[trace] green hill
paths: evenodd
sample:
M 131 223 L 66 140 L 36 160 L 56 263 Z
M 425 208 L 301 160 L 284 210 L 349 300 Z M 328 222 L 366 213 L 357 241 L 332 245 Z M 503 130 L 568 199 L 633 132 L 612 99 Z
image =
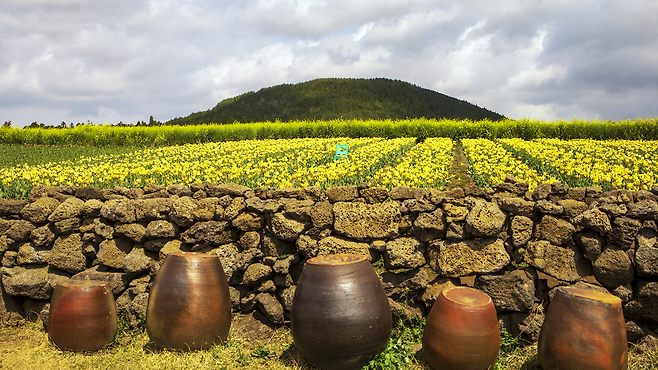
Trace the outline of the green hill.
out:
M 345 119 L 378 119 L 433 118 L 466 119 L 477 120 L 488 119 L 493 121 L 502 120 L 504 116 L 461 100 L 427 89 L 422 88 L 403 81 L 380 78 L 370 79 L 356 79 L 326 78 L 295 84 L 285 84 L 261 89 L 257 92 L 250 92 L 231 98 L 223 100 L 210 110 L 194 113 L 186 117 L 181 117 L 170 120 L 166 124 L 180 125 L 206 123 L 254 122 L 266 121 L 320 120 Z

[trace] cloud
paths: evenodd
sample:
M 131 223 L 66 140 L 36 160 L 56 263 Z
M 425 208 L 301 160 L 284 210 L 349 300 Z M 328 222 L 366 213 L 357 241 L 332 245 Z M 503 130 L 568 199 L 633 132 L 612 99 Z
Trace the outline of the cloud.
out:
M 35 120 L 49 124 L 66 122 L 147 120 L 150 115 L 162 121 L 213 107 L 220 100 L 272 85 L 301 82 L 320 77 L 384 77 L 403 80 L 465 100 L 516 119 L 526 116 L 544 119 L 595 118 L 615 120 L 658 115 L 658 5 L 655 1 L 632 0 L 622 3 L 606 0 L 535 2 L 467 0 L 460 2 L 421 0 L 348 1 L 274 0 L 219 1 L 181 0 L 140 1 L 4 0 L 0 13 L 0 120 L 24 126 Z

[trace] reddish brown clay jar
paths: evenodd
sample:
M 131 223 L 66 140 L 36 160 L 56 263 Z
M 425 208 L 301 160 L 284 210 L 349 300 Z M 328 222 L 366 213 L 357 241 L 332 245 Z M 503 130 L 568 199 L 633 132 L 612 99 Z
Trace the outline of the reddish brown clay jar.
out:
M 117 316 L 115 300 L 110 289 L 106 283 L 94 280 L 70 280 L 65 283 L 56 285 L 50 302 L 49 323 L 48 328 L 49 336 L 53 343 L 62 349 L 74 351 L 95 351 L 114 341 L 117 330 Z
M 360 369 L 367 364 L 379 353 L 386 348 L 392 329 L 392 319 L 388 300 L 380 280 L 366 256 L 346 254 L 337 254 L 311 258 L 305 264 L 294 295 L 291 316 L 291 331 L 296 348 L 308 362 L 324 370 L 339 369 L 343 370 Z
M 472 288 L 459 286 L 445 289 L 439 296 L 433 306 L 428 316 L 422 339 L 424 357 L 428 365 L 436 370 L 483 370 L 494 367 L 500 348 L 500 333 L 498 325 L 496 310 L 490 297 L 481 291 Z
M 595 370 L 611 370 L 628 369 L 628 349 L 625 323 L 620 299 L 610 294 L 588 289 L 564 287 L 558 289 L 550 303 L 543 323 L 538 342 L 538 354 L 543 370 Z
M 147 332 L 151 341 L 158 347 L 185 350 L 195 350 L 210 347 L 227 339 L 231 323 L 231 305 L 228 284 L 220 259 L 217 255 L 198 253 L 174 253 L 167 256 L 163 264 L 155 276 L 149 298 L 146 319 Z

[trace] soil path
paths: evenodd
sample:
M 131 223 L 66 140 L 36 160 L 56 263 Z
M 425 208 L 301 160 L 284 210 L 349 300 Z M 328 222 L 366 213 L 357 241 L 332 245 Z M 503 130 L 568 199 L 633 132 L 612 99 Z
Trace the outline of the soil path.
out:
M 446 189 L 448 190 L 456 188 L 462 188 L 468 185 L 476 185 L 468 173 L 468 166 L 466 158 L 461 145 L 462 144 L 457 141 L 453 149 L 453 160 L 450 172 L 454 176 L 451 180 L 451 182 L 447 184 Z

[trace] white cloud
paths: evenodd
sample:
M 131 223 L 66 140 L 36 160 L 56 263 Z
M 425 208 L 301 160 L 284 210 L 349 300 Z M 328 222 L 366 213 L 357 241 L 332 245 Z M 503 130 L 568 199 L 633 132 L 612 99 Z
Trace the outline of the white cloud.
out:
M 546 119 L 577 117 L 611 119 L 658 116 L 658 4 L 651 0 L 537 2 L 466 0 L 458 3 L 435 0 L 323 1 L 301 0 L 246 0 L 242 2 L 202 0 L 97 0 L 4 0 L 0 9 L 0 120 L 25 125 L 35 120 L 49 124 L 111 120 L 129 122 L 148 119 L 150 115 L 161 121 L 213 107 L 219 100 L 280 83 L 296 83 L 322 77 L 385 77 L 403 80 L 462 99 L 517 119 L 526 115 Z

